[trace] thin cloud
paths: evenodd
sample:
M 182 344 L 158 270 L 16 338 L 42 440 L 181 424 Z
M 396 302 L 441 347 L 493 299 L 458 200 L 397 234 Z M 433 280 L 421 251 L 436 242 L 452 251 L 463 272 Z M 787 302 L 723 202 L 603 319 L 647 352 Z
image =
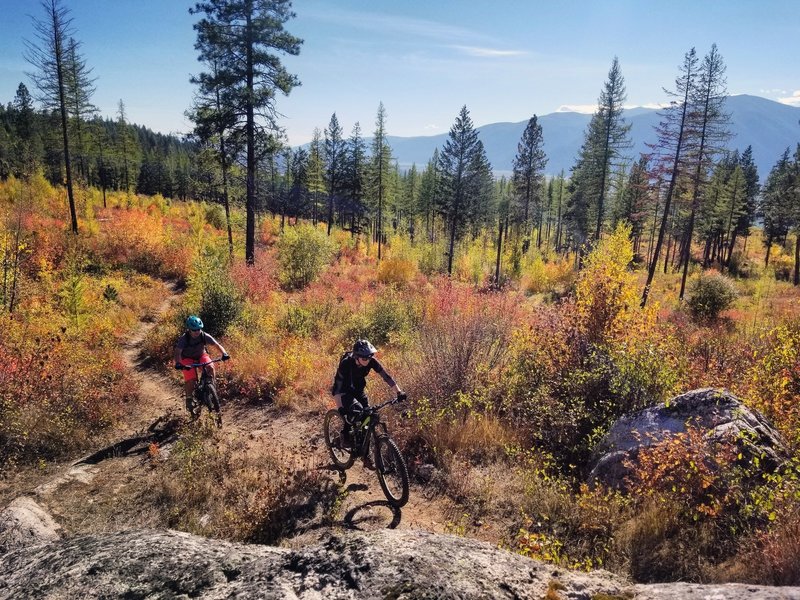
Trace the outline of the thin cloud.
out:
M 488 40 L 487 36 L 469 29 L 433 21 L 373 13 L 337 10 L 333 11 L 321 10 L 311 10 L 303 11 L 303 16 L 310 17 L 336 23 L 343 26 L 355 27 L 363 30 L 386 33 L 390 32 L 444 41 L 455 41 L 475 39 Z
M 800 90 L 795 90 L 790 97 L 778 98 L 777 101 L 784 104 L 792 106 L 800 107 Z
M 433 124 L 427 124 L 429 125 L 425 125 L 423 129 L 426 131 L 433 131 L 438 130 L 441 128 L 437 125 Z
M 451 45 L 450 47 L 460 51 L 470 56 L 476 57 L 497 58 L 522 56 L 527 55 L 528 52 L 516 50 L 501 50 L 497 49 L 471 46 Z
M 581 105 L 561 105 L 555 112 L 573 112 L 585 114 L 592 114 L 598 109 L 596 104 L 585 104 Z

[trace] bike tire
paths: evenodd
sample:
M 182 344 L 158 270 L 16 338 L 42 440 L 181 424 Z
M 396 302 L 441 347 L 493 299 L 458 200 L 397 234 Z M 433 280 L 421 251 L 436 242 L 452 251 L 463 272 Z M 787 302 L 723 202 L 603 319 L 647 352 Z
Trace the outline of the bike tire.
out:
M 353 447 L 347 448 L 342 437 L 342 432 L 345 425 L 344 419 L 337 409 L 332 409 L 327 412 L 325 416 L 323 429 L 325 442 L 335 466 L 340 470 L 344 470 L 350 468 L 354 463 L 356 456 L 356 451 Z
M 218 393 L 214 385 L 209 384 L 206 389 L 205 399 L 205 403 L 218 428 L 222 426 L 222 420 Z
M 387 435 L 379 435 L 375 440 L 374 449 L 375 465 L 380 485 L 389 503 L 397 509 L 403 506 L 409 501 L 409 478 L 406 463 L 395 442 Z

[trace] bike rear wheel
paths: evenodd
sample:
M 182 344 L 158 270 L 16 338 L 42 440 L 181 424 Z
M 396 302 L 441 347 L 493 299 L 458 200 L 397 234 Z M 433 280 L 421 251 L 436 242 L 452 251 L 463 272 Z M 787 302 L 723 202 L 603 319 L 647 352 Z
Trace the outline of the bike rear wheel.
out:
M 352 443 L 348 445 L 344 439 L 343 433 L 346 424 L 344 420 L 337 409 L 332 409 L 326 413 L 324 421 L 324 436 L 326 445 L 329 451 L 334 464 L 339 470 L 344 470 L 352 466 L 354 462 L 356 453 Z
M 400 508 L 408 502 L 409 496 L 409 480 L 407 467 L 401 453 L 393 440 L 387 435 L 379 435 L 375 440 L 375 465 L 380 485 L 389 503 L 396 508 Z
M 217 427 L 222 427 L 222 421 L 219 398 L 216 388 L 213 384 L 208 384 L 206 388 L 205 399 L 205 404 L 213 418 Z

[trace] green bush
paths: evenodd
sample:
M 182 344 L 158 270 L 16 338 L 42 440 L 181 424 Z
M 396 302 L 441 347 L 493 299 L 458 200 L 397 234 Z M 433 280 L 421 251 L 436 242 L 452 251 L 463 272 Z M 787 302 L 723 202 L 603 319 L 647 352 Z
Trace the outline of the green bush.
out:
M 694 282 L 691 288 L 687 303 L 692 316 L 699 321 L 715 321 L 723 310 L 730 308 L 738 295 L 733 283 L 727 278 L 719 274 L 701 274 Z
M 289 306 L 286 313 L 279 322 L 279 327 L 288 333 L 300 337 L 310 337 L 318 331 L 318 321 L 313 311 L 303 307 L 293 306 Z
M 387 291 L 376 299 L 375 303 L 366 310 L 355 314 L 347 326 L 346 339 L 358 339 L 365 338 L 377 345 L 400 342 L 408 335 L 411 330 L 414 319 L 408 306 L 399 295 L 391 291 Z
M 223 335 L 228 328 L 241 314 L 243 303 L 243 299 L 225 272 L 220 270 L 208 273 L 203 281 L 199 314 L 205 326 L 205 330 L 213 336 Z
M 224 209 L 220 204 L 211 204 L 206 206 L 205 217 L 206 222 L 216 229 L 221 230 L 227 230 L 227 224 Z
M 281 266 L 280 279 L 285 288 L 292 289 L 300 289 L 313 282 L 330 262 L 334 254 L 334 247 L 332 242 L 323 231 L 305 223 L 295 227 L 290 227 L 285 230 L 278 243 L 278 256 Z

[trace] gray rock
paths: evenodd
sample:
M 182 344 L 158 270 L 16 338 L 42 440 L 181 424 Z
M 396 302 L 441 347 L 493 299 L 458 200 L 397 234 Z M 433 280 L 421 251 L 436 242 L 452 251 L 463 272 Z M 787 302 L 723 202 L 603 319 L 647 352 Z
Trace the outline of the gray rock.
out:
M 16 549 L 60 539 L 60 527 L 47 512 L 38 505 L 32 498 L 23 496 L 12 501 L 10 505 L 0 512 L 0 554 Z
M 634 462 L 640 449 L 658 444 L 674 434 L 685 432 L 688 425 L 705 431 L 708 438 L 713 441 L 726 441 L 736 443 L 747 461 L 757 457 L 763 470 L 773 471 L 789 457 L 786 445 L 779 434 L 760 413 L 745 406 L 735 396 L 724 390 L 705 388 L 688 392 L 669 401 L 626 416 L 618 420 L 595 448 L 591 464 L 590 481 L 599 481 L 618 489 L 624 488 L 629 469 L 624 465 L 625 460 Z
M 500 550 L 490 544 L 468 539 L 413 530 L 388 530 L 365 533 L 333 534 L 322 544 L 298 550 L 222 542 L 174 531 L 142 530 L 76 537 L 19 549 L 0 557 L 0 599 L 111 598 L 175 598 L 356 599 L 542 599 L 552 586 L 563 599 L 588 600 L 599 597 L 634 598 L 645 600 L 719 598 L 729 600 L 761 600 L 800 599 L 800 588 L 775 588 L 740 585 L 708 586 L 685 584 L 633 585 L 603 570 L 590 573 L 571 572 Z

